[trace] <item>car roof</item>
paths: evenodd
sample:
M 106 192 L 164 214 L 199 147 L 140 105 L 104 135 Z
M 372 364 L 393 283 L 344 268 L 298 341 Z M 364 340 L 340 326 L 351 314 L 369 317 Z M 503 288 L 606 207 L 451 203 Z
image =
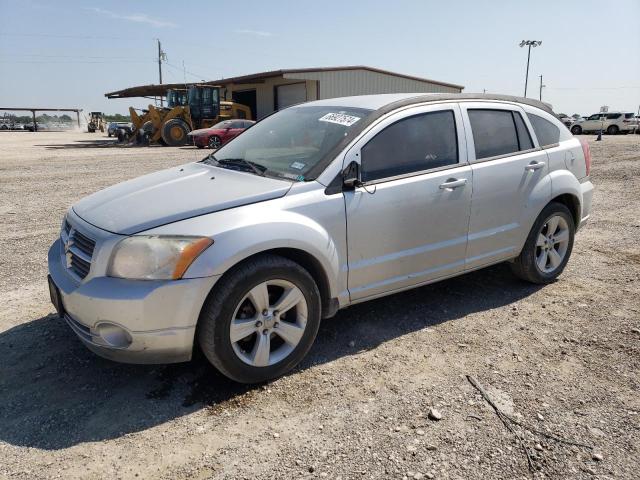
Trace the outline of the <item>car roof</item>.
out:
M 449 93 L 398 93 L 394 94 L 382 94 L 342 97 L 313 101 L 305 103 L 304 106 L 329 106 L 351 108 L 362 108 L 372 110 L 378 110 L 387 107 L 398 107 L 417 103 L 447 101 L 500 101 L 527 104 L 536 107 L 553 114 L 551 105 L 533 99 L 508 95 L 492 94 L 458 93 L 453 94 Z

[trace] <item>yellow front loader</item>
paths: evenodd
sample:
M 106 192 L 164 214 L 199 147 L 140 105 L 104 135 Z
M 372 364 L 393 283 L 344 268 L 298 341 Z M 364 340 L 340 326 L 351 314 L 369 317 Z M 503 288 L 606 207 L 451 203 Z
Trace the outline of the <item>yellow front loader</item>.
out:
M 134 128 L 132 137 L 145 143 L 156 143 L 172 146 L 179 146 L 187 144 L 189 132 L 196 129 L 209 127 L 223 120 L 239 118 L 244 119 L 251 119 L 251 112 L 249 107 L 234 102 L 220 101 L 219 94 L 219 87 L 205 86 L 192 86 L 185 90 L 168 90 L 167 95 L 167 107 L 161 108 L 152 105 L 140 115 L 131 106 L 129 110 Z

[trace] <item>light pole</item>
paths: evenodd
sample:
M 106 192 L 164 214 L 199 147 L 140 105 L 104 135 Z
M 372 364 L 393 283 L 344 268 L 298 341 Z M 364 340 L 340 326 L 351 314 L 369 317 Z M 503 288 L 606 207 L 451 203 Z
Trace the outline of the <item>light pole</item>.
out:
M 527 95 L 528 78 L 530 58 L 531 48 L 539 46 L 542 44 L 542 41 L 532 40 L 522 40 L 519 46 L 521 47 L 528 46 L 528 50 L 527 65 L 526 71 L 525 84 L 524 97 L 528 96 Z
M 543 75 L 539 75 L 540 79 L 539 96 L 539 100 L 542 101 L 542 88 L 547 86 L 543 84 Z

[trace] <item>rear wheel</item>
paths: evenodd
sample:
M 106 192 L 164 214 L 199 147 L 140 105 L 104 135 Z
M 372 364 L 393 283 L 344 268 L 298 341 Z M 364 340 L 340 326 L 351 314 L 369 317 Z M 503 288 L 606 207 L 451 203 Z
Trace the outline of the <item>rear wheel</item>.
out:
M 319 291 L 313 279 L 305 269 L 291 260 L 273 255 L 265 255 L 251 260 L 230 271 L 212 291 L 203 308 L 199 319 L 197 338 L 203 352 L 212 364 L 229 378 L 242 383 L 258 383 L 281 376 L 296 366 L 309 351 L 319 329 L 321 308 Z
M 208 147 L 211 149 L 216 149 L 220 148 L 222 144 L 221 139 L 216 135 L 214 135 L 209 138 L 208 143 Z
M 180 119 L 175 119 L 175 118 L 166 122 L 163 126 L 161 136 L 167 146 L 181 146 L 186 144 L 188 139 L 187 133 L 189 133 L 190 129 L 187 123 Z
M 611 135 L 615 135 L 619 133 L 619 127 L 616 125 L 610 125 L 607 129 L 607 134 Z
M 546 206 L 540 214 L 531 230 L 521 253 L 511 265 L 514 274 L 524 280 L 534 283 L 543 284 L 552 282 L 561 274 L 567 263 L 571 254 L 574 240 L 575 228 L 573 217 L 565 205 L 553 202 Z
M 582 128 L 578 125 L 576 125 L 571 128 L 571 133 L 574 135 L 578 135 L 582 134 Z

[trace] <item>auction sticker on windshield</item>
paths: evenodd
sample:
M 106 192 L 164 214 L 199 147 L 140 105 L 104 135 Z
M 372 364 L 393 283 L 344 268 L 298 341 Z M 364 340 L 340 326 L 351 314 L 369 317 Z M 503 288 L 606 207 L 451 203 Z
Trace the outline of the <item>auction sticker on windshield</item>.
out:
M 361 118 L 355 116 L 338 113 L 328 113 L 318 120 L 321 121 L 338 124 L 349 127 L 357 122 Z

